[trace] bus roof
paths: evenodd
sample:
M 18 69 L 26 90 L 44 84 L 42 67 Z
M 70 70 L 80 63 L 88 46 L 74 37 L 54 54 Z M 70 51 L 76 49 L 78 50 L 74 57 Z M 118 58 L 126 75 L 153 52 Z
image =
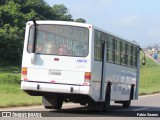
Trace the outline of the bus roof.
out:
M 62 21 L 48 20 L 36 20 L 36 23 L 41 24 L 51 24 L 64 25 L 68 25 L 77 26 L 86 27 L 93 26 L 91 24 L 81 23 L 70 21 Z M 34 23 L 32 21 L 28 21 L 30 23 Z
M 107 34 L 111 36 L 115 36 L 113 37 L 120 39 L 125 42 L 138 46 L 140 46 L 137 42 L 131 41 L 120 36 L 112 33 L 108 31 L 105 30 L 93 25 L 94 29 L 98 30 Z
M 94 29 L 98 30 L 107 34 L 111 36 L 113 36 L 117 38 L 122 40 L 122 41 L 130 43 L 137 46 L 141 46 L 136 42 L 132 41 L 130 41 L 124 38 L 119 36 L 119 35 L 114 34 L 110 32 L 100 28 L 92 24 L 85 23 L 81 23 L 70 21 L 63 21 L 49 20 L 37 20 L 35 21 L 39 24 L 50 24 L 65 25 L 70 25 L 82 27 L 91 27 L 92 25 L 93 29 Z M 26 23 L 30 23 L 33 21 L 29 21 Z

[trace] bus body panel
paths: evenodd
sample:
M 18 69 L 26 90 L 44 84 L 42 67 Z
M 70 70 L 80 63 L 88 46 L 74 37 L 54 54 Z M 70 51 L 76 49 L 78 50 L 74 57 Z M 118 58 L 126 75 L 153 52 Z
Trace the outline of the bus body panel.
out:
M 67 58 L 67 60 L 66 61 L 66 57 L 55 56 L 47 55 L 41 55 L 37 54 L 36 57 L 36 61 L 34 65 L 32 64 L 31 64 L 31 57 L 29 53 L 27 57 L 26 55 L 26 60 L 24 60 L 24 62 L 26 61 L 30 61 L 30 62 L 25 62 L 28 64 L 23 64 L 23 67 L 27 67 L 28 71 L 27 72 L 27 79 L 30 81 L 50 82 L 60 83 L 71 84 L 77 84 L 82 85 L 84 81 L 84 74 L 86 71 L 90 71 L 90 68 L 88 67 L 89 63 L 89 60 L 85 58 Z M 83 60 L 86 62 L 82 63 L 78 63 L 77 61 L 79 60 Z M 60 61 L 55 61 L 54 58 L 58 58 L 59 60 Z
M 29 91 L 34 91 L 38 93 L 42 92 L 43 93 L 58 93 L 73 94 L 82 94 L 87 95 L 89 94 L 90 86 L 79 86 L 73 85 L 57 84 L 52 84 L 37 82 L 32 82 L 22 81 L 21 84 L 21 88 L 26 91 L 28 90 Z M 38 89 L 37 87 L 38 85 Z
M 92 66 L 92 79 L 91 94 L 92 98 L 96 101 L 101 101 L 100 98 L 100 94 L 101 80 L 102 65 L 102 62 L 98 61 L 96 62 L 95 60 L 92 64 L 93 68 Z M 105 87 L 105 84 L 104 85 Z
M 111 88 L 111 99 L 112 101 L 116 101 L 123 100 L 121 101 L 129 100 L 131 88 L 131 85 L 134 84 L 136 85 L 137 83 L 136 79 L 137 77 L 137 69 L 125 67 L 126 66 L 115 65 L 111 63 L 106 63 L 105 74 L 105 78 L 104 76 L 105 82 L 103 85 L 103 91 L 102 90 L 103 95 L 102 100 L 103 102 L 105 99 L 105 95 L 106 89 L 104 89 L 105 88 L 106 88 L 108 83 L 110 82 L 112 83 Z M 95 101 L 99 101 L 100 99 L 100 92 L 101 76 L 101 72 L 99 72 L 97 71 L 101 71 L 102 63 L 98 61 L 97 61 L 93 63 L 95 64 L 94 65 L 92 73 L 93 75 L 91 90 L 91 95 L 94 99 Z M 137 99 L 135 97 L 136 91 L 136 87 L 134 90 L 134 95 L 133 99 Z
M 111 90 L 112 91 L 111 94 L 111 100 L 115 101 L 117 100 L 120 101 L 118 100 L 126 101 L 124 100 L 129 100 L 131 90 L 131 86 L 132 84 L 136 84 L 136 74 L 137 70 L 132 68 L 133 69 L 123 66 L 107 64 L 106 66 L 106 70 L 108 70 L 106 74 L 105 80 L 106 82 L 110 81 L 112 83 Z

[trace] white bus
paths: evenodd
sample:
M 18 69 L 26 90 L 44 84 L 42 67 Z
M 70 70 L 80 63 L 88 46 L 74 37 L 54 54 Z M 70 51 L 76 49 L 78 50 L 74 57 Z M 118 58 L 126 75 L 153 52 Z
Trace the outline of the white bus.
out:
M 22 66 L 21 85 L 21 89 L 33 96 L 42 96 L 43 105 L 47 109 L 61 109 L 63 101 L 67 101 L 76 103 L 80 103 L 82 105 L 88 105 L 88 107 L 92 109 L 96 108 L 101 110 L 108 111 L 110 107 L 110 101 L 114 101 L 116 103 L 121 103 L 125 107 L 130 107 L 131 100 L 138 99 L 138 93 L 140 61 L 140 46 L 136 43 L 130 42 L 112 34 L 96 27 L 90 24 L 78 23 L 73 22 L 55 21 L 36 21 L 34 20 L 27 22 L 25 36 L 23 53 Z

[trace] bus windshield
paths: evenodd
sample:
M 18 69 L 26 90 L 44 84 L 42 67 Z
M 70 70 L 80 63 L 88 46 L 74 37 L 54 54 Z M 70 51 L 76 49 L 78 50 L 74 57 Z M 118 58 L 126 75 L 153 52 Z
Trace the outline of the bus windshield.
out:
M 50 55 L 55 55 L 70 56 L 81 57 L 85 57 L 88 55 L 89 49 L 89 31 L 88 29 L 84 27 L 80 27 L 63 25 L 55 25 L 51 24 L 53 25 L 37 25 L 37 33 L 35 45 L 35 53 Z M 31 53 L 33 52 L 34 36 L 34 27 L 33 24 L 30 28 L 28 42 L 27 50 L 30 54 Z

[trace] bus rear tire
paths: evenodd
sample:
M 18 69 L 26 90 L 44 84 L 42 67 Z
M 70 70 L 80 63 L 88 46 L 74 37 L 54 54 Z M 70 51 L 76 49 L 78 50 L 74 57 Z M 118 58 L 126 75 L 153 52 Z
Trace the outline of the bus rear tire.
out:
M 80 102 L 80 105 L 85 106 L 87 105 L 87 102 Z
M 123 107 L 125 108 L 129 108 L 131 104 L 131 100 L 123 102 Z
M 124 101 L 122 104 L 124 108 L 129 108 L 131 104 L 131 100 L 133 99 L 134 89 L 134 85 L 131 85 L 131 87 L 130 96 L 128 101 Z
M 55 109 L 60 110 L 62 107 L 63 101 L 60 97 L 57 101 L 56 105 L 52 107 L 54 108 L 52 109 Z
M 46 110 L 47 109 L 53 109 L 53 106 L 44 106 Z
M 107 111 L 105 112 L 109 111 L 110 107 L 110 95 L 111 87 L 110 83 L 108 83 L 106 91 L 105 100 L 103 108 L 103 111 Z

